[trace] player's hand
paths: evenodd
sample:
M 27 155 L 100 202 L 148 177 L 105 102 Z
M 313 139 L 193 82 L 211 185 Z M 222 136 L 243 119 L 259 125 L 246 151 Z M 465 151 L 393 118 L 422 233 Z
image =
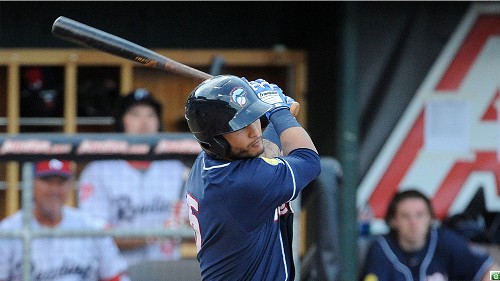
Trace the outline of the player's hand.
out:
M 254 81 L 249 81 L 243 77 L 241 79 L 249 84 L 257 95 L 260 100 L 266 103 L 273 105 L 273 107 L 266 113 L 266 117 L 269 119 L 270 115 L 278 110 L 285 109 L 290 109 L 291 104 L 295 101 L 293 99 L 284 95 L 282 90 L 276 84 L 272 84 L 263 79 L 258 79 Z

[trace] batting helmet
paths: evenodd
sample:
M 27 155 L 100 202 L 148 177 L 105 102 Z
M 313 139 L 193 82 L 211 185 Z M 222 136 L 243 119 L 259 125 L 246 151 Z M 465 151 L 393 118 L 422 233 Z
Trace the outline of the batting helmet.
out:
M 115 126 L 117 132 L 124 132 L 123 117 L 128 110 L 133 106 L 139 104 L 145 104 L 151 106 L 155 111 L 158 117 L 160 126 L 159 125 L 158 131 L 162 131 L 162 106 L 152 95 L 149 91 L 143 88 L 138 88 L 129 93 L 125 96 L 121 98 L 118 105 L 115 120 Z
M 273 106 L 260 100 L 249 85 L 239 77 L 228 75 L 219 75 L 205 81 L 200 84 L 192 91 L 187 100 L 185 110 L 185 116 L 190 130 L 201 145 L 202 149 L 215 158 L 222 159 L 230 150 L 230 145 L 221 135 L 237 131 L 249 125 L 264 115 Z

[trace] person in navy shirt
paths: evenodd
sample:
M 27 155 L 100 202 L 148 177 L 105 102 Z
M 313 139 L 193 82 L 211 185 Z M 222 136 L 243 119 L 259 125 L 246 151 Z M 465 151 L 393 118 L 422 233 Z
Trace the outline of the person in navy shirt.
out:
M 404 281 L 430 280 L 434 281 L 449 280 L 490 280 L 490 271 L 499 269 L 498 265 L 487 251 L 474 245 L 468 240 L 457 233 L 436 223 L 433 208 L 430 200 L 422 193 L 415 189 L 409 189 L 397 193 L 389 204 L 385 220 L 390 229 L 389 233 L 376 238 L 368 250 L 361 276 L 361 280 L 368 281 Z
M 187 183 L 187 197 L 190 223 L 194 229 L 202 280 L 255 280 L 261 281 L 294 280 L 295 276 L 292 251 L 292 234 L 293 212 L 289 203 L 312 181 L 320 175 L 320 157 L 310 137 L 291 114 L 289 99 L 278 86 L 261 79 L 253 81 L 230 75 L 220 75 L 204 81 L 193 90 L 186 103 L 185 116 L 191 131 L 203 149 L 193 164 Z M 269 158 L 262 156 L 264 149 L 262 128 L 268 121 L 267 134 L 279 137 L 278 145 L 282 152 L 282 156 Z

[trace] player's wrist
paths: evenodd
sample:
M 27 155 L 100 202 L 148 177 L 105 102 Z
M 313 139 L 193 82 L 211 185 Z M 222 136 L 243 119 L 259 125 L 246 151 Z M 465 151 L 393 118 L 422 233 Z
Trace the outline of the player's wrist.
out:
M 274 112 L 270 116 L 270 121 L 273 125 L 278 135 L 282 135 L 280 134 L 287 129 L 294 127 L 300 127 L 300 124 L 298 122 L 288 109 L 284 108 L 287 110 L 278 110 Z

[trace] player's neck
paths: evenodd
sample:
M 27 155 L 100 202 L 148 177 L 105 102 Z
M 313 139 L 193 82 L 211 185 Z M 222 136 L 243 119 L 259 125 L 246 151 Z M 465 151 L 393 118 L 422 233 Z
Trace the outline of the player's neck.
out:
M 409 240 L 399 239 L 399 244 L 402 249 L 407 252 L 413 252 L 421 250 L 426 244 L 426 240 L 425 239 L 421 240 Z
M 62 219 L 62 214 L 60 214 L 56 216 L 48 216 L 44 215 L 37 209 L 34 210 L 34 215 L 36 219 L 39 224 L 48 227 L 55 227 L 61 223 Z

